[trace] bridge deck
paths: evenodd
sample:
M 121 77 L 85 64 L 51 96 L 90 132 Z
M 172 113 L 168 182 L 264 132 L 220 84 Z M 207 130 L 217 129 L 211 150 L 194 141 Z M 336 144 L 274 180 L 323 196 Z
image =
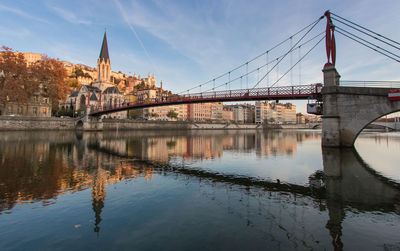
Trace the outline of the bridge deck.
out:
M 167 98 L 160 99 L 149 99 L 142 102 L 137 102 L 133 104 L 127 103 L 120 106 L 102 108 L 102 109 L 91 111 L 90 116 L 100 116 L 106 114 L 127 110 L 159 106 L 186 104 L 197 103 L 220 102 L 246 101 L 265 100 L 277 100 L 292 99 L 303 100 L 311 98 L 316 99 L 321 98 L 322 84 L 313 84 L 309 85 L 288 86 L 264 88 L 244 89 L 198 93 L 194 94 L 174 95 Z

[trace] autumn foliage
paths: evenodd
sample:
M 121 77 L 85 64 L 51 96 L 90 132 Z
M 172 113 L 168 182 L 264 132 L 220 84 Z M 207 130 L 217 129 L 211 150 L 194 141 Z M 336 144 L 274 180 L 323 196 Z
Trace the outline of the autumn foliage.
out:
M 33 94 L 41 89 L 45 94 L 51 98 L 53 107 L 57 106 L 58 102 L 65 99 L 69 89 L 65 83 L 65 79 L 67 74 L 61 62 L 45 56 L 39 61 L 28 66 L 22 53 L 16 53 L 10 48 L 3 46 L 0 52 L 0 104 L 8 101 L 25 103 L 29 101 L 29 99 Z

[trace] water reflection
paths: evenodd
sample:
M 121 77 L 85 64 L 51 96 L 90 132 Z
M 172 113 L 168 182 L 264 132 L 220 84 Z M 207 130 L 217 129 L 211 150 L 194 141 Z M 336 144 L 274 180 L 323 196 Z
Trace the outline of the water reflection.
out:
M 228 191 L 225 195 L 220 195 L 220 202 L 239 191 L 239 196 L 248 198 L 245 206 L 247 227 L 251 228 L 259 222 L 269 221 L 273 225 L 266 235 L 275 241 L 280 238 L 274 232 L 283 231 L 294 244 L 303 248 L 321 248 L 317 242 L 309 243 L 310 239 L 319 238 L 307 236 L 302 238 L 298 236 L 308 225 L 307 220 L 314 223 L 325 220 L 323 227 L 329 231 L 332 247 L 336 250 L 342 250 L 344 246 L 357 249 L 361 243 L 348 243 L 344 245 L 343 236 L 343 223 L 352 211 L 390 213 L 400 214 L 400 192 L 399 185 L 376 172 L 365 163 L 354 150 L 322 149 L 323 170 L 309 173 L 309 184 L 295 184 L 287 181 L 223 173 L 205 169 L 188 168 L 176 159 L 188 160 L 192 162 L 207 159 L 219 159 L 229 152 L 252 153 L 259 158 L 283 155 L 287 157 L 294 155 L 307 141 L 320 140 L 320 133 L 312 131 L 288 131 L 270 132 L 248 131 L 244 132 L 230 131 L 201 131 L 192 133 L 184 132 L 128 132 L 115 134 L 111 132 L 76 134 L 72 132 L 42 133 L 8 132 L 1 135 L 0 146 L 0 213 L 12 213 L 15 206 L 21 204 L 41 202 L 44 207 L 55 202 L 59 195 L 91 189 L 91 202 L 94 215 L 92 230 L 97 233 L 101 232 L 103 211 L 106 207 L 107 187 L 122 181 L 129 182 L 140 180 L 151 183 L 154 177 L 174 177 L 178 183 L 183 181 L 209 185 L 215 189 L 204 193 L 215 202 L 217 186 Z M 311 208 L 321 213 L 327 212 L 327 220 L 320 216 L 307 216 L 301 220 L 286 208 L 292 206 L 295 210 Z M 231 215 L 241 205 L 230 206 L 230 201 L 222 213 Z M 284 249 L 283 239 L 280 239 L 278 246 Z M 240 204 L 244 203 L 241 197 Z
M 1 162 L 0 175 L 0 192 L 1 196 L 0 211 L 9 210 L 17 203 L 27 203 L 41 201 L 45 204 L 50 202 L 60 194 L 70 191 L 79 191 L 92 187 L 93 208 L 100 212 L 106 192 L 106 183 L 114 183 L 126 179 L 143 177 L 147 180 L 151 180 L 154 174 L 151 168 L 138 168 L 121 161 L 121 157 L 161 162 L 166 163 L 173 157 L 181 157 L 194 160 L 222 157 L 224 151 L 248 152 L 254 149 L 257 156 L 263 156 L 283 154 L 291 155 L 296 152 L 297 144 L 309 139 L 319 138 L 319 134 L 314 132 L 306 132 L 284 131 L 276 133 L 264 133 L 257 131 L 246 131 L 239 134 L 235 131 L 226 131 L 222 133 L 213 131 L 209 132 L 200 131 L 193 134 L 182 132 L 174 132 L 162 133 L 151 131 L 147 132 L 128 132 L 116 134 L 112 132 L 92 133 L 59 132 L 55 133 L 39 132 L 11 132 L 3 133 L 0 142 L 0 158 Z
M 329 213 L 329 220 L 326 226 L 329 230 L 332 237 L 332 244 L 336 250 L 342 250 L 343 244 L 341 239 L 342 235 L 342 222 L 345 217 L 345 208 L 353 208 L 362 211 L 394 212 L 400 216 L 400 185 L 380 175 L 365 163 L 354 149 L 337 149 L 327 148 L 323 150 L 323 158 L 327 198 L 326 202 Z
M 120 156 L 136 157 L 142 159 L 161 161 L 167 161 L 172 157 L 181 157 L 194 160 L 203 159 L 218 158 L 222 156 L 224 151 L 231 150 L 239 152 L 249 152 L 254 150 L 257 156 L 281 155 L 280 154 L 290 155 L 296 152 L 298 144 L 309 139 L 319 139 L 321 135 L 312 131 L 302 131 L 304 132 L 292 131 L 264 132 L 248 130 L 239 132 L 235 131 L 196 131 L 191 133 L 183 132 L 125 132 L 117 134 L 114 132 L 104 132 L 99 135 L 101 140 L 96 141 L 99 149 L 105 149 L 114 153 Z

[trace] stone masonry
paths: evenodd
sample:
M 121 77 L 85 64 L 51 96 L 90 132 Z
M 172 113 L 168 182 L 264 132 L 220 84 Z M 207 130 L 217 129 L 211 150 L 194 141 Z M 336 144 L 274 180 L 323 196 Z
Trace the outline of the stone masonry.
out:
M 388 92 L 391 88 L 376 88 L 354 87 L 342 87 L 338 85 L 340 77 L 336 70 L 333 66 L 326 66 L 323 71 L 324 73 L 323 103 L 322 144 L 323 147 L 353 147 L 355 141 L 359 133 L 369 124 L 380 117 L 395 112 L 400 111 L 400 101 L 388 101 Z

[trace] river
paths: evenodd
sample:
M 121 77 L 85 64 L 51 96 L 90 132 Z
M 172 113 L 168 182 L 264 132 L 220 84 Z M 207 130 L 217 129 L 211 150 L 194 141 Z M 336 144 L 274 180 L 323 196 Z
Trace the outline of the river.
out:
M 365 132 L 360 135 L 355 144 L 355 149 L 321 149 L 321 132 L 317 130 L 254 131 L 250 130 L 185 131 L 54 132 L 50 131 L 16 132 L 0 132 L 0 250 L 110 250 L 302 250 L 399 250 L 400 244 L 400 133 Z

